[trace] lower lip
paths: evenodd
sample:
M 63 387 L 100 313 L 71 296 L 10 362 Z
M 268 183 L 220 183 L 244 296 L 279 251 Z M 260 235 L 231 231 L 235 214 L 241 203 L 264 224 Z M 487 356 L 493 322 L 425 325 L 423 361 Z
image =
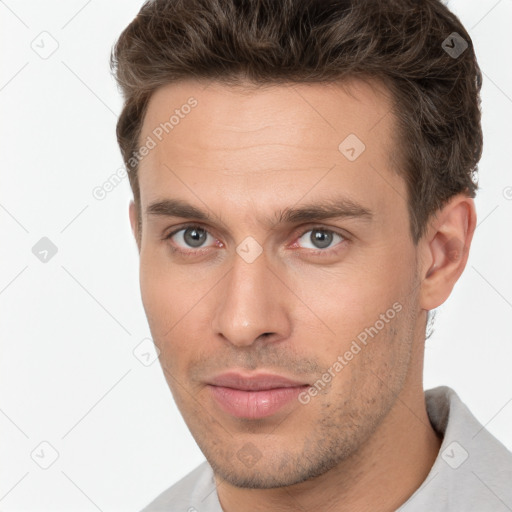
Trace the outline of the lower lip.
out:
M 276 413 L 292 401 L 297 398 L 300 393 L 309 386 L 306 386 L 278 388 L 258 391 L 249 391 L 236 389 L 225 387 L 209 385 L 212 395 L 223 411 L 233 416 L 240 418 L 256 419 L 268 417 Z

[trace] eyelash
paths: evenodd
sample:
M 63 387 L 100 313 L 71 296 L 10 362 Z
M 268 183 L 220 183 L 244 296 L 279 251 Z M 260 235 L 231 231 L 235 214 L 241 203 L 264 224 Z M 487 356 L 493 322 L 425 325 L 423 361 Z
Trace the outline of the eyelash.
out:
M 299 240 L 302 236 L 310 231 L 320 231 L 326 233 L 334 234 L 340 236 L 343 240 L 331 248 L 314 250 L 312 249 L 307 249 L 309 254 L 318 255 L 331 255 L 335 254 L 340 250 L 340 246 L 343 242 L 347 242 L 349 239 L 346 235 L 331 229 L 324 228 L 323 226 L 315 226 L 305 229 L 294 237 Z M 206 233 L 211 235 L 211 233 L 202 226 L 198 224 L 185 224 L 162 237 L 162 240 L 166 241 L 170 240 L 173 236 L 181 231 L 191 228 L 197 228 L 205 231 Z M 205 252 L 208 248 L 202 248 L 186 250 L 170 245 L 170 247 L 173 252 L 188 257 L 193 257 Z

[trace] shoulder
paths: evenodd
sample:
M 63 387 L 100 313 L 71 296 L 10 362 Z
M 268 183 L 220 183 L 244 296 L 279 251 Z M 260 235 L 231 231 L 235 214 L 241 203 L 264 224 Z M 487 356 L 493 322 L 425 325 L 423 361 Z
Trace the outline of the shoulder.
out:
M 419 488 L 399 510 L 405 512 L 416 510 L 434 510 L 438 511 L 463 510 L 471 512 L 512 510 L 512 454 L 505 446 L 486 430 L 484 426 L 478 421 L 454 390 L 445 385 L 425 391 L 425 398 L 428 415 L 432 426 L 443 440 L 438 456 L 426 479 Z
M 222 512 L 217 497 L 216 487 L 211 467 L 206 460 L 192 471 L 176 483 L 163 492 L 140 512 L 158 512 L 179 510 L 185 512 Z

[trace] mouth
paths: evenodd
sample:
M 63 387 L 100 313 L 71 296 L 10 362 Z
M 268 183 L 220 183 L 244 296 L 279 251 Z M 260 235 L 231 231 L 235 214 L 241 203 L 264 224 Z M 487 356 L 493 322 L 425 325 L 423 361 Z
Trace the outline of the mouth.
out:
M 272 416 L 294 401 L 302 391 L 308 388 L 309 384 L 293 380 L 286 377 L 274 374 L 268 374 L 244 375 L 240 373 L 232 372 L 216 376 L 207 383 L 211 396 L 222 411 L 237 418 L 258 419 Z

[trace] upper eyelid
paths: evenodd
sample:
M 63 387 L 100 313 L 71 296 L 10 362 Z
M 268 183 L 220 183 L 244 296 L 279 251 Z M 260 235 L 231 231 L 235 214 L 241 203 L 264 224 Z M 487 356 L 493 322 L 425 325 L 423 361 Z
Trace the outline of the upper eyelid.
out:
M 208 234 L 213 237 L 217 239 L 217 237 L 208 229 L 204 227 L 198 223 L 191 223 L 180 226 L 172 228 L 167 232 L 166 230 L 161 239 L 165 241 L 171 239 L 175 235 L 180 232 L 190 228 L 199 228 L 203 230 Z
M 199 223 L 190 222 L 177 227 L 175 226 L 165 231 L 163 238 L 168 238 L 181 231 L 190 228 L 197 228 L 201 229 L 205 231 L 209 234 L 213 236 L 214 236 L 211 230 L 208 228 L 204 226 Z
M 343 231 L 340 227 L 340 229 L 329 228 L 319 225 L 315 225 L 310 227 L 305 228 L 299 232 L 299 234 L 294 236 L 302 237 L 305 233 L 315 230 L 322 231 L 323 231 L 336 234 L 342 237 L 343 238 L 349 238 L 341 231 Z

